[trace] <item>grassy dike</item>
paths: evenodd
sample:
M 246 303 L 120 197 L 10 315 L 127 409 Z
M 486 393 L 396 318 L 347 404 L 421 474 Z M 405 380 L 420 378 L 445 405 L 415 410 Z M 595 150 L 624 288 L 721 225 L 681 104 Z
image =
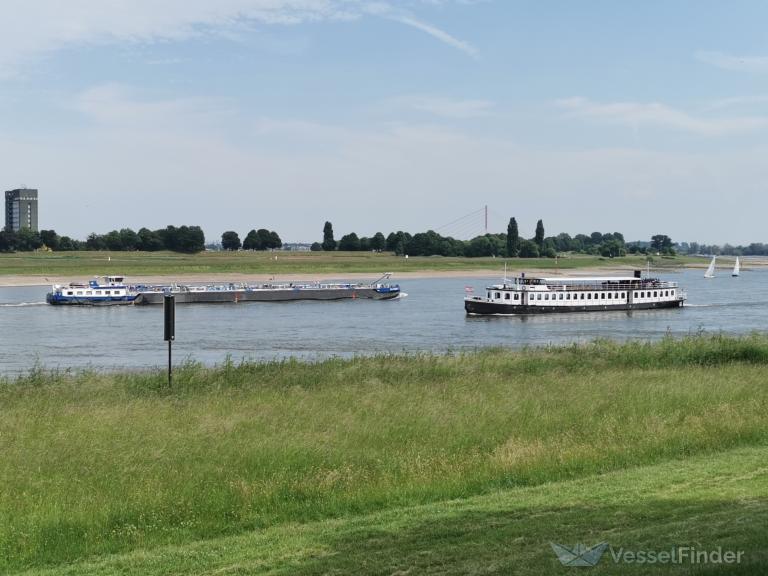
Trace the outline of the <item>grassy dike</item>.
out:
M 0 277 L 12 275 L 46 277 L 54 276 L 75 278 L 109 274 L 121 274 L 132 276 L 203 274 L 265 274 L 277 276 L 291 274 L 333 274 L 341 277 L 350 273 L 367 273 L 377 275 L 387 271 L 398 272 L 455 272 L 479 270 L 503 270 L 504 258 L 412 257 L 408 259 L 389 253 L 351 252 L 204 252 L 197 254 L 184 254 L 169 252 L 87 252 L 44 252 L 0 254 Z M 612 259 L 593 256 L 573 255 L 556 260 L 548 258 L 507 259 L 509 270 L 528 270 L 558 268 L 562 270 L 585 268 L 622 266 L 646 268 L 646 256 L 630 256 Z M 702 258 L 678 256 L 673 258 L 654 258 L 653 266 L 674 268 L 693 263 L 706 264 Z
M 39 370 L 0 386 L 0 573 L 28 570 L 49 574 L 112 573 L 390 573 L 416 566 L 414 573 L 546 573 L 560 568 L 547 541 L 594 544 L 602 539 L 637 548 L 688 543 L 746 549 L 742 574 L 766 563 L 768 420 L 768 337 L 733 338 L 706 336 L 653 343 L 606 343 L 519 351 L 489 350 L 450 356 L 386 356 L 307 363 L 293 361 L 219 366 L 212 370 L 190 363 L 178 371 L 171 391 L 164 386 L 164 373 L 50 373 Z

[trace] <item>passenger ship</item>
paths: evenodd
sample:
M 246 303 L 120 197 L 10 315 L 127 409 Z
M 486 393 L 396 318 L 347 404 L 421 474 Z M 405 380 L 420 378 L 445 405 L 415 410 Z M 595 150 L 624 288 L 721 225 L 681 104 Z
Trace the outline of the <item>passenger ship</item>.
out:
M 686 295 L 676 282 L 668 282 L 653 278 L 642 278 L 640 271 L 636 271 L 633 277 L 588 277 L 528 278 L 523 275 L 510 279 L 505 278 L 504 283 L 488 287 L 485 297 L 468 295 L 464 300 L 466 313 L 474 315 L 507 315 L 570 312 L 649 309 L 680 307 L 685 303 Z
M 99 278 L 91 280 L 87 284 L 77 283 L 71 283 L 67 286 L 53 285 L 52 290 L 46 296 L 46 301 L 53 305 L 117 305 L 132 304 L 138 295 L 136 291 L 124 284 L 124 276 L 105 276 L 103 284 L 99 282 Z

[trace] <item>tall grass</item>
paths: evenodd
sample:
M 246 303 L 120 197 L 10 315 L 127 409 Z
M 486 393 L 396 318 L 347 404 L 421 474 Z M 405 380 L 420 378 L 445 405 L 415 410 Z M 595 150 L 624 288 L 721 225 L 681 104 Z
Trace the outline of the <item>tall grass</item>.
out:
M 0 382 L 0 570 L 63 562 L 94 555 L 199 539 L 284 523 L 352 515 L 375 510 L 479 494 L 500 487 L 532 485 L 745 445 L 764 444 L 768 438 L 768 389 L 764 386 L 768 337 L 755 335 L 743 338 L 704 336 L 649 344 L 597 342 L 588 345 L 544 348 L 513 352 L 497 349 L 454 355 L 383 356 L 307 363 L 289 360 L 264 363 L 230 362 L 210 369 L 189 361 L 177 371 L 169 389 L 163 371 L 132 373 L 48 373 L 38 368 L 25 377 Z

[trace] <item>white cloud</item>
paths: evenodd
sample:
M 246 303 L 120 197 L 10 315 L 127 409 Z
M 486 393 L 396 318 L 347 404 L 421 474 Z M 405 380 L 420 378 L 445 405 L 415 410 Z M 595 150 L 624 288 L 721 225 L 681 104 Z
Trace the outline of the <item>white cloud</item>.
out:
M 106 85 L 83 92 L 70 106 L 90 120 L 86 126 L 55 135 L 21 134 L 0 138 L 5 180 L 38 187 L 41 195 L 41 226 L 78 237 L 122 227 L 160 227 L 170 224 L 200 224 L 210 239 L 231 228 L 243 232 L 255 227 L 275 228 L 285 240 L 317 241 L 325 220 L 332 220 L 338 235 L 352 231 L 365 235 L 399 229 L 417 231 L 440 226 L 487 203 L 494 213 L 517 217 L 522 233 L 531 236 L 536 219 L 543 217 L 549 230 L 575 232 L 618 229 L 631 238 L 645 238 L 661 229 L 681 240 L 749 242 L 743 231 L 759 229 L 768 204 L 762 185 L 768 178 L 765 150 L 716 151 L 697 154 L 629 149 L 560 150 L 533 149 L 506 138 L 482 137 L 468 131 L 420 123 L 363 125 L 353 129 L 295 119 L 240 116 L 226 101 L 191 99 L 148 100 L 125 86 Z M 694 202 L 698 218 L 679 220 Z M 591 202 L 601 198 L 612 198 L 612 202 Z M 719 201 L 727 192 L 729 203 Z
M 411 95 L 391 99 L 387 102 L 395 107 L 415 110 L 428 113 L 440 117 L 454 119 L 468 119 L 488 116 L 493 111 L 494 105 L 491 101 L 476 99 L 453 99 L 441 97 L 421 95 Z
M 34 0 L 5 0 L 0 7 L 0 77 L 17 74 L 29 60 L 71 46 L 133 42 L 176 41 L 207 33 L 227 34 L 251 23 L 290 25 L 309 21 L 358 19 L 366 15 L 383 14 L 406 25 L 416 28 L 445 43 L 470 54 L 477 53 L 473 47 L 442 30 L 404 13 L 398 12 L 387 2 L 370 2 L 362 0 L 215 0 L 97 0 Z
M 575 97 L 556 101 L 556 105 L 574 116 L 593 119 L 631 127 L 636 130 L 643 126 L 652 126 L 675 129 L 710 136 L 753 131 L 768 128 L 768 117 L 755 116 L 706 117 L 693 115 L 658 102 L 645 103 L 629 102 L 597 103 L 584 98 Z
M 727 70 L 757 73 L 768 73 L 768 56 L 740 56 L 727 54 L 720 52 L 711 52 L 701 51 L 694 54 L 699 61 Z

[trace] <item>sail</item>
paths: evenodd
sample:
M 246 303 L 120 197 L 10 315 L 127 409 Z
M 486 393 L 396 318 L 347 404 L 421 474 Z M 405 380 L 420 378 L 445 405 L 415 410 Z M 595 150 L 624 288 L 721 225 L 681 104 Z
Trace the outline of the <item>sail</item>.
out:
M 714 276 L 715 270 L 716 256 L 713 256 L 713 257 L 704 275 L 705 278 L 713 278 Z
M 732 276 L 736 277 L 739 276 L 740 272 L 740 262 L 738 257 L 737 257 L 735 262 L 734 269 L 733 268 Z

